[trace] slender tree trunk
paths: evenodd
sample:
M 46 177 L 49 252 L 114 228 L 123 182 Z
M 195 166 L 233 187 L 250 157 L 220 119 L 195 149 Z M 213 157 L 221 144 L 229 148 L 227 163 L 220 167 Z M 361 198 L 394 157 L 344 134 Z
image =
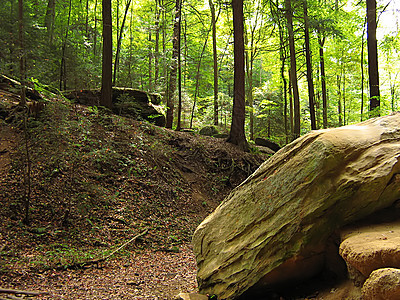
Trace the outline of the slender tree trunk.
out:
M 20 100 L 19 104 L 22 106 L 26 106 L 26 93 L 25 89 L 26 89 L 25 85 L 26 71 L 26 65 L 24 39 L 24 29 L 23 8 L 23 0 L 18 0 L 18 22 L 19 28 L 18 32 L 19 36 L 19 46 L 20 76 L 21 87 L 20 96 Z
M 327 128 L 328 124 L 327 118 L 328 114 L 327 94 L 326 83 L 325 65 L 324 54 L 324 49 L 325 37 L 322 37 L 320 32 L 318 32 L 319 50 L 320 65 L 321 79 L 322 98 L 323 112 L 323 128 Z
M 283 87 L 284 108 L 284 128 L 285 132 L 286 144 L 288 143 L 288 115 L 287 108 L 288 104 L 287 93 L 287 83 L 285 75 L 286 56 L 284 44 L 283 28 L 279 25 L 280 46 L 281 45 L 280 49 L 281 71 L 281 80 Z
M 123 20 L 121 26 L 119 35 L 118 36 L 116 53 L 115 58 L 114 68 L 113 79 L 113 84 L 115 87 L 116 83 L 116 78 L 119 62 L 119 57 L 122 40 L 124 26 L 125 26 L 126 19 L 130 4 L 131 4 L 131 0 L 128 0 L 126 5 Z
M 377 43 L 376 34 L 376 0 L 366 0 L 367 4 L 367 22 L 368 26 L 367 30 L 368 34 L 367 38 L 368 50 L 368 65 L 369 75 L 370 97 L 370 110 L 373 116 L 379 116 L 380 114 L 379 110 L 380 106 L 380 95 L 379 84 L 378 61 Z
M 233 16 L 234 49 L 234 89 L 233 108 L 231 128 L 227 141 L 238 146 L 241 150 L 248 151 L 249 147 L 246 140 L 244 128 L 245 124 L 245 85 L 244 46 L 244 27 L 243 4 L 243 0 L 232 0 Z
M 160 30 L 160 9 L 159 0 L 154 1 L 156 5 L 155 12 L 155 54 L 154 73 L 154 85 L 157 90 L 158 85 L 159 69 L 159 50 Z
M 168 89 L 166 94 L 167 96 L 167 103 L 166 124 L 165 128 L 172 128 L 173 124 L 174 112 L 174 98 L 176 87 L 176 81 L 177 69 L 179 50 L 179 39 L 181 11 L 181 0 L 176 0 L 175 13 L 175 17 L 173 35 L 173 45 L 172 60 L 170 70 L 170 75 Z
M 101 105 L 111 109 L 112 107 L 112 25 L 111 4 L 111 0 L 103 0 L 102 2 L 103 8 L 102 12 L 103 20 L 103 48 L 102 71 L 102 78 L 101 99 L 100 103 Z
M 211 22 L 212 30 L 213 52 L 213 61 L 214 81 L 214 125 L 218 125 L 218 63 L 216 37 L 216 23 L 215 8 L 212 0 L 209 0 L 209 4 L 211 12 Z
M 343 63 L 343 76 L 342 74 L 343 82 L 343 125 L 347 125 L 346 118 L 346 86 L 346 77 L 345 66 Z
M 25 146 L 26 172 L 24 171 L 24 214 L 23 223 L 29 226 L 30 222 L 30 218 L 29 213 L 31 198 L 31 165 L 29 149 L 28 141 L 27 116 L 25 112 L 24 119 Z M 24 29 L 23 6 L 23 0 L 18 0 L 18 18 L 19 28 L 18 32 L 19 36 L 20 58 L 20 68 L 21 86 L 20 101 L 20 105 L 25 107 L 26 103 L 25 88 L 25 79 L 26 75 L 25 62 L 24 36 Z
M 293 132 L 294 138 L 298 138 L 300 135 L 300 105 L 298 85 L 297 79 L 296 58 L 294 35 L 293 28 L 292 15 L 291 0 L 285 0 L 285 5 L 287 24 L 288 28 L 289 40 L 289 45 L 291 65 L 291 70 L 290 72 L 293 96 L 294 116 L 294 125 Z
M 153 57 L 152 46 L 152 29 L 150 24 L 149 26 L 148 31 L 148 40 L 149 44 L 148 51 L 148 91 L 152 91 L 153 87 L 152 86 L 152 73 L 152 61 Z
M 365 78 L 364 71 L 364 42 L 365 26 L 365 22 L 362 36 L 361 47 L 360 70 L 361 68 L 361 122 L 363 121 L 364 107 L 364 82 Z
M 289 107 L 290 125 L 291 139 L 293 139 L 294 135 L 294 108 L 293 101 L 292 86 L 290 78 L 291 78 L 291 70 L 292 69 L 288 68 L 289 85 L 288 89 L 289 103 Z
M 309 27 L 307 0 L 303 0 L 303 8 L 305 28 L 305 50 L 307 70 L 307 81 L 308 85 L 309 103 L 311 126 L 312 131 L 317 129 L 316 123 L 315 108 L 315 100 L 314 87 L 312 71 L 311 52 L 310 48 Z
M 342 112 L 341 95 L 341 75 L 337 75 L 337 79 L 338 97 L 338 117 L 339 127 L 343 125 L 342 120 Z
M 178 29 L 179 27 L 178 36 L 178 104 L 177 121 L 177 125 L 176 130 L 179 131 L 181 130 L 181 125 L 182 105 L 182 76 L 181 55 L 181 15 L 179 19 L 179 24 Z M 180 11 L 182 11 L 182 0 L 181 0 L 180 7 Z
M 129 47 L 129 51 L 128 70 L 128 76 L 129 84 L 131 88 L 133 87 L 132 68 L 133 62 L 132 64 L 133 42 L 133 32 L 132 28 L 133 20 L 133 6 L 131 6 L 131 14 L 130 19 L 129 34 L 130 34 L 129 38 L 130 42 Z
M 95 0 L 94 17 L 94 32 L 93 49 L 93 60 L 95 64 L 97 61 L 97 8 L 98 0 Z

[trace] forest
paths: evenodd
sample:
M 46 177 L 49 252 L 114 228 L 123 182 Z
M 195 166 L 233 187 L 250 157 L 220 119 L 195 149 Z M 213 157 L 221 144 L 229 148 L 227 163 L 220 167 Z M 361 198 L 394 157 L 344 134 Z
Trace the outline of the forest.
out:
M 234 25 L 241 23 L 230 3 L 221 1 L 167 0 L 142 1 L 122 0 L 5 0 L 0 9 L 1 73 L 54 91 L 77 90 L 116 86 L 133 88 L 161 95 L 168 128 L 200 128 L 206 125 L 218 125 L 222 131 L 229 131 L 235 92 L 234 73 Z M 237 80 L 246 86 L 242 101 L 246 105 L 239 114 L 245 114 L 244 128 L 247 138 L 264 137 L 284 145 L 312 129 L 336 127 L 361 121 L 375 115 L 384 115 L 398 109 L 399 61 L 400 41 L 398 23 L 399 2 L 391 1 L 292 0 L 280 1 L 257 0 L 253 1 L 236 1 L 243 21 L 241 50 L 244 63 Z
M 280 148 L 312 130 L 355 124 L 377 116 L 384 116 L 399 109 L 400 59 L 399 0 L 346 1 L 342 0 L 234 0 L 227 2 L 216 0 L 2 0 L 0 7 L 0 186 L 0 293 L 19 295 L 31 290 L 38 290 L 43 299 L 174 299 L 179 292 L 197 291 L 196 262 L 191 242 L 196 228 L 226 197 Z M 151 95 L 158 103 L 147 101 L 146 105 L 159 109 L 165 117 L 165 126 L 121 114 L 126 89 L 137 95 Z M 68 97 L 72 92 L 98 95 L 98 105 L 88 105 Z M 258 138 L 266 139 L 278 147 L 269 152 L 253 143 Z M 202 128 L 213 126 L 224 137 L 197 135 Z M 333 289 L 331 285 L 325 290 L 329 295 Z M 302 294 L 306 300 L 313 293 Z

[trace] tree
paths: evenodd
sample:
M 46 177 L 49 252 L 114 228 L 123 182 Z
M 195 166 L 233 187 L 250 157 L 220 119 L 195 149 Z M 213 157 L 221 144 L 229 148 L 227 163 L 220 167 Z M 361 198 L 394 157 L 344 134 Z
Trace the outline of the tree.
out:
M 18 32 L 19 36 L 19 44 L 20 50 L 19 48 L 20 72 L 21 89 L 20 94 L 20 105 L 25 107 L 26 103 L 25 82 L 26 73 L 25 62 L 25 56 L 24 37 L 24 33 L 23 12 L 23 0 L 18 0 L 18 18 L 19 28 Z
M 379 83 L 378 60 L 377 44 L 376 33 L 376 26 L 377 28 L 376 19 L 376 0 L 366 0 L 367 4 L 367 36 L 368 58 L 369 81 L 370 91 L 370 112 L 375 112 L 377 116 L 380 115 L 379 109 L 380 107 L 380 96 Z
M 62 50 L 60 66 L 60 71 L 59 88 L 60 90 L 64 89 L 64 91 L 67 87 L 66 86 L 67 79 L 66 70 L 66 58 L 65 58 L 68 39 L 71 15 L 72 5 L 72 0 L 70 0 L 69 3 L 69 9 L 68 16 L 67 27 L 65 31 L 65 37 L 62 46 Z
M 212 30 L 213 52 L 213 61 L 214 83 L 214 125 L 218 125 L 218 67 L 217 56 L 216 27 L 216 19 L 215 8 L 212 0 L 209 0 L 209 4 L 211 12 L 211 22 Z
M 244 54 L 244 28 L 243 5 L 243 0 L 232 0 L 233 16 L 234 51 L 234 91 L 233 106 L 232 119 L 230 131 L 227 141 L 238 146 L 241 150 L 248 151 L 249 147 L 245 135 L 244 124 L 245 126 L 245 83 L 244 79 L 245 77 Z
M 328 108 L 327 97 L 326 78 L 325 67 L 324 50 L 324 46 L 326 38 L 321 31 L 322 30 L 318 30 L 318 34 L 319 54 L 319 61 L 320 65 L 321 81 L 322 96 L 323 106 L 323 128 L 327 129 L 328 123 Z
M 103 0 L 102 3 L 103 8 L 102 12 L 103 20 L 103 47 L 102 70 L 102 77 L 101 98 L 100 103 L 101 105 L 111 109 L 112 107 L 112 28 L 111 5 L 111 0 Z
M 303 8 L 305 29 L 305 53 L 306 57 L 307 75 L 308 90 L 309 98 L 309 104 L 311 124 L 311 129 L 317 129 L 316 123 L 315 108 L 314 102 L 315 103 L 314 87 L 313 80 L 312 71 L 311 52 L 310 47 L 309 26 L 307 0 L 303 0 Z
M 296 138 L 300 136 L 300 103 L 298 85 L 297 79 L 296 56 L 294 36 L 293 27 L 293 15 L 291 4 L 291 0 L 285 0 L 285 7 L 287 23 L 289 39 L 290 63 L 290 81 L 292 86 L 293 100 L 294 119 L 293 132 L 293 137 Z
M 172 128 L 173 123 L 174 111 L 174 101 L 176 86 L 176 81 L 178 64 L 179 48 L 180 29 L 181 7 L 181 0 L 176 0 L 174 25 L 172 42 L 173 42 L 172 60 L 170 68 L 169 81 L 168 87 L 166 95 L 167 104 L 166 123 L 165 128 Z

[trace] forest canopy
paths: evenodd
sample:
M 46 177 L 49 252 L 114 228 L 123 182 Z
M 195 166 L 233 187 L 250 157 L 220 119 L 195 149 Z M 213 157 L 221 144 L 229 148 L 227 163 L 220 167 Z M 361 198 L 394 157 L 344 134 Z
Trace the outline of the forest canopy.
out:
M 340 126 L 361 121 L 374 115 L 370 111 L 371 100 L 379 99 L 379 114 L 383 115 L 398 110 L 400 71 L 399 0 L 360 1 L 324 0 L 262 0 L 250 1 L 243 2 L 246 105 L 245 133 L 248 138 L 264 137 L 283 144 L 312 129 Z M 205 125 L 218 125 L 221 131 L 230 129 L 234 91 L 234 54 L 233 15 L 231 3 L 220 1 L 176 0 L 112 0 L 111 5 L 112 41 L 112 85 L 133 88 L 161 94 L 166 111 L 174 105 L 172 128 L 199 128 Z M 41 87 L 63 90 L 99 89 L 102 84 L 103 14 L 101 0 L 4 0 L 0 8 L 0 72 L 11 77 L 32 82 Z M 370 64 L 368 57 L 370 30 L 367 8 L 369 2 L 376 3 L 377 45 L 380 96 L 370 96 L 369 80 Z M 21 75 L 22 63 L 25 74 Z

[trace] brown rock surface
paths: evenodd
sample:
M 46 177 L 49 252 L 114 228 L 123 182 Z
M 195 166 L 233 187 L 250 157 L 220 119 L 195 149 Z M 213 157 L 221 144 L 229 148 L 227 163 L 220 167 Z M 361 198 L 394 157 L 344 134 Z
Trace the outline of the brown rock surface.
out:
M 362 287 L 362 292 L 363 300 L 395 300 L 400 299 L 400 270 L 392 268 L 384 268 L 373 271 Z
M 400 221 L 376 225 L 372 225 L 350 229 L 342 235 L 342 242 L 339 249 L 340 254 L 346 262 L 346 263 L 360 272 L 366 279 L 374 270 L 386 267 L 400 268 Z

